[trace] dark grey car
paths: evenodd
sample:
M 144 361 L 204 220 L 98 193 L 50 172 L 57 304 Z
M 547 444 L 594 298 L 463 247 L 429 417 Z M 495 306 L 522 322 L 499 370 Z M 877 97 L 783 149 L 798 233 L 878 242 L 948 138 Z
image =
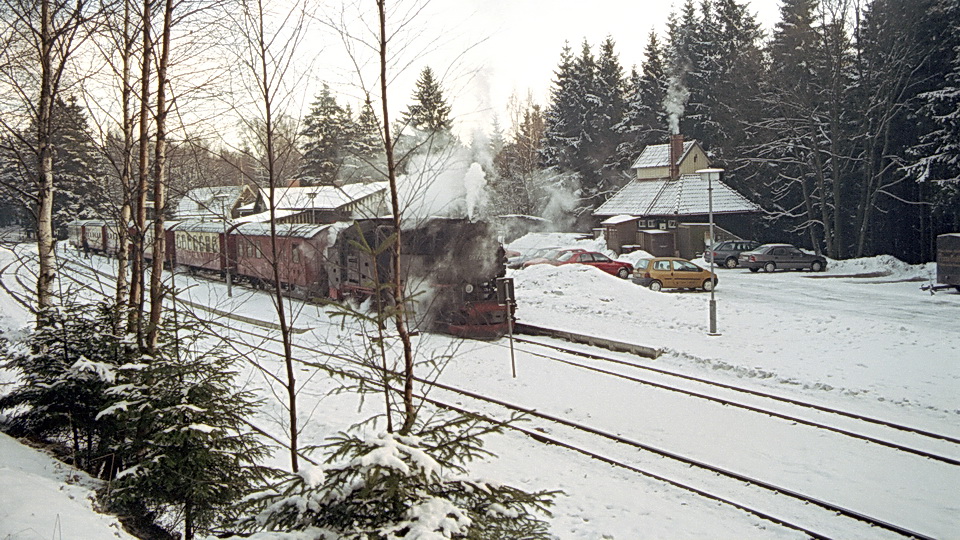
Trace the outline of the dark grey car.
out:
M 718 242 L 704 253 L 703 258 L 708 263 L 714 260 L 716 265 L 724 266 L 728 268 L 733 268 L 737 267 L 740 253 L 753 250 L 762 245 L 758 242 L 749 240 L 731 240 L 727 241 Z
M 807 253 L 789 244 L 765 244 L 754 250 L 741 253 L 738 262 L 741 267 L 748 268 L 753 272 L 757 272 L 762 268 L 766 272 L 772 272 L 776 270 L 797 270 L 808 269 L 818 272 L 826 269 L 826 259 L 821 256 Z

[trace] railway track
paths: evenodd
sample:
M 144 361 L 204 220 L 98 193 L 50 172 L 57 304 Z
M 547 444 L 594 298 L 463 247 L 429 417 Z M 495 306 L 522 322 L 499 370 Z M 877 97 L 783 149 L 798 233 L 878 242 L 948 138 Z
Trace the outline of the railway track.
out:
M 769 502 L 752 505 L 709 489 L 638 464 L 636 460 L 610 456 L 624 454 L 622 450 L 610 450 L 610 444 L 644 452 L 657 457 L 674 461 L 682 467 L 695 468 L 708 475 L 715 475 L 735 484 L 732 491 L 763 489 L 774 499 L 789 498 L 803 505 L 818 507 L 821 514 L 811 521 L 831 520 L 831 516 L 839 516 L 907 537 L 930 538 L 924 534 L 837 504 L 725 468 L 721 467 L 614 433 L 521 405 L 445 384 L 417 379 L 420 384 L 430 385 L 433 397 L 422 398 L 438 407 L 481 416 L 499 424 L 503 419 L 490 409 L 522 414 L 527 418 L 546 423 L 530 430 L 514 424 L 508 427 L 540 442 L 564 448 L 603 462 L 694 493 L 750 513 L 764 519 L 817 538 L 830 538 L 832 534 L 818 531 L 815 527 L 796 523 L 762 507 L 779 506 Z M 549 432 L 557 430 L 557 425 L 565 431 L 579 432 L 603 440 L 607 450 L 592 448 L 592 443 L 577 442 L 582 436 L 556 436 Z M 304 353 L 326 356 L 352 364 L 354 360 L 312 347 L 296 345 L 297 350 Z M 253 331 L 233 328 L 235 333 L 251 335 L 261 341 L 270 337 Z M 259 351 L 280 356 L 278 352 L 262 346 L 254 346 Z M 466 398 L 476 406 L 466 408 L 461 402 Z M 438 389 L 446 395 L 445 399 L 435 398 Z M 302 363 L 325 369 L 330 367 L 308 362 Z
M 543 424 L 532 429 L 516 426 L 509 427 L 538 441 L 555 445 L 720 502 L 780 525 L 817 538 L 827 538 L 834 535 L 822 524 L 836 518 L 852 519 L 867 525 L 906 537 L 929 538 L 924 534 L 834 503 L 717 466 L 585 424 L 542 412 L 526 406 L 487 396 L 445 384 L 419 380 L 445 393 L 446 399 L 423 398 L 436 406 L 484 416 L 498 423 L 497 414 L 505 411 L 520 413 Z M 697 469 L 700 475 L 721 477 L 735 486 L 723 488 L 741 495 L 724 495 L 722 491 L 685 479 L 688 475 L 667 474 L 623 457 L 623 447 L 675 462 L 683 468 Z M 816 518 L 783 517 L 783 512 L 769 511 L 770 503 L 744 502 L 743 490 L 751 492 L 762 490 L 775 499 L 787 497 L 802 505 L 819 508 Z M 280 352 L 264 346 L 276 337 L 214 321 L 209 324 L 260 339 L 261 345 L 242 344 L 262 353 L 281 356 Z M 799 421 L 778 413 L 712 396 L 702 395 L 696 397 L 791 421 Z M 956 439 L 915 430 L 874 419 L 864 419 L 830 410 L 831 415 L 837 413 L 894 429 L 909 431 L 953 444 L 957 443 Z M 315 348 L 295 344 L 296 350 L 312 355 L 320 355 L 343 362 L 343 366 L 356 363 L 355 359 Z M 940 461 L 949 465 L 957 465 L 956 459 L 905 447 L 901 451 Z M 606 362 L 637 365 L 583 351 L 563 350 L 564 354 L 585 357 Z M 569 359 L 553 358 L 579 369 L 587 369 L 623 379 L 624 375 L 584 365 L 573 366 Z M 673 392 L 695 393 L 651 381 L 642 381 L 634 377 L 629 380 Z M 522 338 L 523 343 L 538 347 L 563 348 Z M 803 420 L 807 425 L 850 436 L 855 436 L 829 426 L 820 427 Z M 897 443 L 860 437 L 872 443 L 897 448 Z M 599 450 L 592 441 L 583 442 L 584 433 L 593 439 L 605 441 Z M 330 370 L 331 366 L 302 361 L 304 365 Z M 728 385 L 714 385 L 725 390 L 742 391 Z M 475 406 L 466 408 L 461 402 L 468 399 Z M 564 436 L 552 435 L 550 431 L 566 431 Z M 549 356 L 542 353 L 529 353 L 544 357 Z M 814 404 L 802 404 L 816 410 Z M 711 381 L 697 380 L 700 385 Z M 814 527 L 803 523 L 818 523 Z
M 526 353 L 568 365 L 653 387 L 739 408 L 836 433 L 952 465 L 960 465 L 960 439 L 951 436 L 912 427 L 885 420 L 757 390 L 706 379 L 581 350 L 574 349 L 557 344 L 515 337 L 517 342 L 563 353 L 568 357 L 556 356 L 531 349 L 517 349 Z M 861 423 L 870 428 L 895 432 L 893 437 L 884 438 L 878 434 L 872 435 L 865 432 L 864 425 L 858 430 L 812 419 L 796 412 L 792 414 L 781 411 L 784 407 L 810 412 L 823 417 L 838 417 L 847 424 Z M 572 361 L 571 356 L 626 367 L 636 371 L 656 374 L 661 380 L 640 377 Z M 945 452 L 939 453 L 892 440 L 899 432 L 919 443 L 941 447 Z M 676 381 L 693 384 L 697 387 L 723 390 L 733 398 L 681 386 Z M 736 399 L 737 395 L 752 398 L 758 402 L 769 402 L 764 406 L 749 403 Z

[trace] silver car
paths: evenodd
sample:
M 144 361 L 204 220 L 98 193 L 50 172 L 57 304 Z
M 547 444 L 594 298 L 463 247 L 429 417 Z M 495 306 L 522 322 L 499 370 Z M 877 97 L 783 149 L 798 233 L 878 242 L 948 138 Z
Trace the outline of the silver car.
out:
M 766 272 L 773 272 L 777 270 L 796 270 L 809 269 L 816 272 L 825 270 L 827 263 L 825 258 L 819 255 L 806 253 L 790 244 L 765 244 L 752 251 L 741 253 L 738 262 L 739 266 L 749 268 L 751 272 L 758 272 L 761 268 Z

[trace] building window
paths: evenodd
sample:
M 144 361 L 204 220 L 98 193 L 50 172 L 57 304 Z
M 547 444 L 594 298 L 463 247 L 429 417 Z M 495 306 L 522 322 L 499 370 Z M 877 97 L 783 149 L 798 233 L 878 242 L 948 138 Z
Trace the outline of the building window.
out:
M 668 228 L 673 229 L 677 228 L 677 224 L 676 220 L 669 220 L 668 223 Z
M 662 230 L 666 230 L 667 228 L 667 223 L 665 222 L 660 222 L 659 225 L 659 229 Z

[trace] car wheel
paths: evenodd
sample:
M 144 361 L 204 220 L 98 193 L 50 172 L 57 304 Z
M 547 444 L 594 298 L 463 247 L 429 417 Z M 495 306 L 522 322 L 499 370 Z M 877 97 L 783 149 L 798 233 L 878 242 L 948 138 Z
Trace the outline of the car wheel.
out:
M 819 272 L 823 270 L 824 270 L 824 265 L 819 261 L 814 261 L 811 265 L 811 270 L 815 272 Z
M 733 257 L 728 257 L 725 262 L 725 266 L 730 269 L 735 268 L 738 266 L 738 261 L 737 259 Z
M 629 275 L 629 271 L 625 268 L 620 268 L 617 272 L 617 276 L 622 279 L 626 279 Z
M 662 283 L 659 281 L 655 280 L 651 282 L 649 286 L 650 290 L 657 292 L 662 290 Z
M 712 279 L 708 279 L 704 281 L 702 286 L 703 290 L 708 292 L 713 291 L 715 285 Z
M 771 262 L 767 262 L 763 267 L 765 272 L 770 273 L 774 272 L 776 268 L 776 267 L 775 263 Z
M 759 270 L 759 268 L 753 267 L 748 269 L 754 273 L 758 272 Z

